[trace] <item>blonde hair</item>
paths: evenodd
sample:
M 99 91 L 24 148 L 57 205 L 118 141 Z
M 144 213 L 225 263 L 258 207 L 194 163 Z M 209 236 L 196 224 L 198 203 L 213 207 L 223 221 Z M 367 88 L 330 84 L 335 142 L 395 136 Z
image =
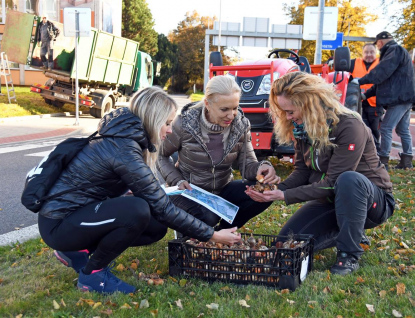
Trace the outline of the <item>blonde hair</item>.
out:
M 343 106 L 340 102 L 334 85 L 328 83 L 321 77 L 301 72 L 293 72 L 286 74 L 280 78 L 274 81 L 269 99 L 270 105 L 270 114 L 275 120 L 274 131 L 279 142 L 283 144 L 289 144 L 293 138 L 293 130 L 294 126 L 291 120 L 287 119 L 284 111 L 278 103 L 277 97 L 282 96 L 288 99 L 301 113 L 305 131 L 306 131 L 314 147 L 321 149 L 327 147 L 334 147 L 329 138 L 330 124 L 336 126 L 339 121 L 339 115 L 344 114 L 353 114 L 360 119 L 358 114 Z
M 233 78 L 229 76 L 223 75 L 219 75 L 214 77 L 209 80 L 206 86 L 205 95 L 204 99 L 210 103 L 215 103 L 218 96 L 228 96 L 236 93 L 240 95 L 241 93 L 241 89 Z M 198 107 L 202 107 L 204 104 L 204 100 L 202 100 L 195 105 L 194 108 Z
M 156 176 L 156 169 L 157 153 L 161 143 L 160 134 L 161 129 L 168 119 L 172 111 L 177 111 L 178 107 L 174 99 L 169 96 L 160 87 L 154 86 L 140 90 L 133 96 L 130 102 L 130 109 L 133 114 L 140 118 L 152 144 L 156 147 L 156 152 L 151 152 L 147 149 L 143 151 L 144 156 L 144 160 Z

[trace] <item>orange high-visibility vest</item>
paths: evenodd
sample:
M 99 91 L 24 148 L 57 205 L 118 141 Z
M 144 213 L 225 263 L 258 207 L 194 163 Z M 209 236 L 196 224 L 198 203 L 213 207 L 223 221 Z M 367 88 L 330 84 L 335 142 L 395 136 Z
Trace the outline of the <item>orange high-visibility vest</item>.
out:
M 368 70 L 366 70 L 366 66 L 362 58 L 356 58 L 355 60 L 355 64 L 354 69 L 352 73 L 353 78 L 360 78 L 366 75 L 367 74 L 374 68 L 379 64 L 379 60 L 377 57 L 370 66 Z M 374 96 L 367 99 L 367 100 L 370 106 L 375 107 L 376 107 L 376 97 Z M 360 86 L 364 91 L 365 92 L 371 87 L 374 85 L 372 84 L 365 84 Z

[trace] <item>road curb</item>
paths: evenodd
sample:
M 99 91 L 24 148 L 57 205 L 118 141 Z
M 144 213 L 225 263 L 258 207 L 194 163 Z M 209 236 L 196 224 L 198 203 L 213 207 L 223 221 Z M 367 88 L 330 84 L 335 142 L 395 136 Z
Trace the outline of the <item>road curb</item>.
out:
M 59 117 L 64 117 L 75 116 L 75 112 L 61 112 L 63 113 L 44 114 L 36 115 L 24 116 L 12 117 L 0 118 L 0 123 L 6 122 L 25 121 L 23 120 L 38 119 L 44 118 Z M 79 112 L 80 115 L 82 115 L 82 112 Z
M 22 229 L 13 231 L 0 235 L 0 246 L 9 246 L 18 242 L 21 243 L 25 242 L 31 239 L 39 238 L 40 236 L 37 223 L 33 225 L 23 228 Z

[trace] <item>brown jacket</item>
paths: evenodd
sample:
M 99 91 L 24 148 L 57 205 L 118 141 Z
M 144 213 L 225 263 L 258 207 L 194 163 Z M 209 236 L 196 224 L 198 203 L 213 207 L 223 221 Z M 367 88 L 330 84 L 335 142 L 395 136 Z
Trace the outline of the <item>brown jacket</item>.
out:
M 169 186 L 176 185 L 178 181 L 185 180 L 202 188 L 207 191 L 217 194 L 230 182 L 233 180 L 232 169 L 233 165 L 238 166 L 244 178 L 250 180 L 255 180 L 256 175 L 259 165 L 251 143 L 250 124 L 248 119 L 240 111 L 232 122 L 227 145 L 222 159 L 218 164 L 214 165 L 202 136 L 200 125 L 200 120 L 202 107 L 191 108 L 192 104 L 188 104 L 182 110 L 181 114 L 176 117 L 173 123 L 173 132 L 164 141 L 162 145 L 158 161 L 158 169 Z M 175 152 L 178 152 L 178 161 L 175 166 L 168 158 Z
M 392 184 L 388 173 L 383 164 L 380 163 L 373 140 L 372 134 L 369 128 L 360 120 L 352 115 L 347 114 L 341 116 L 338 124 L 331 129 L 329 136 L 331 142 L 337 146 L 320 152 L 313 148 L 308 141 L 300 139 L 296 139 L 295 151 L 295 169 L 285 181 L 278 185 L 279 189 L 285 192 L 285 200 L 287 204 L 290 204 L 312 200 L 327 200 L 333 202 L 334 194 L 334 186 L 338 176 L 342 173 L 348 171 L 355 171 L 361 173 L 377 186 L 387 192 L 392 192 Z

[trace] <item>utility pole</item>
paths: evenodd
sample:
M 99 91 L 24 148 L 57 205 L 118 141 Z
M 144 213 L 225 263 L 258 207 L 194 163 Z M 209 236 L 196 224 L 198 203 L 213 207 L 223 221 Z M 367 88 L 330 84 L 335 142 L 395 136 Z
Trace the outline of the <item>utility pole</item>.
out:
M 322 56 L 322 44 L 323 34 L 324 14 L 325 0 L 319 0 L 318 11 L 318 17 L 316 45 L 315 55 L 314 60 L 314 64 L 321 64 Z

